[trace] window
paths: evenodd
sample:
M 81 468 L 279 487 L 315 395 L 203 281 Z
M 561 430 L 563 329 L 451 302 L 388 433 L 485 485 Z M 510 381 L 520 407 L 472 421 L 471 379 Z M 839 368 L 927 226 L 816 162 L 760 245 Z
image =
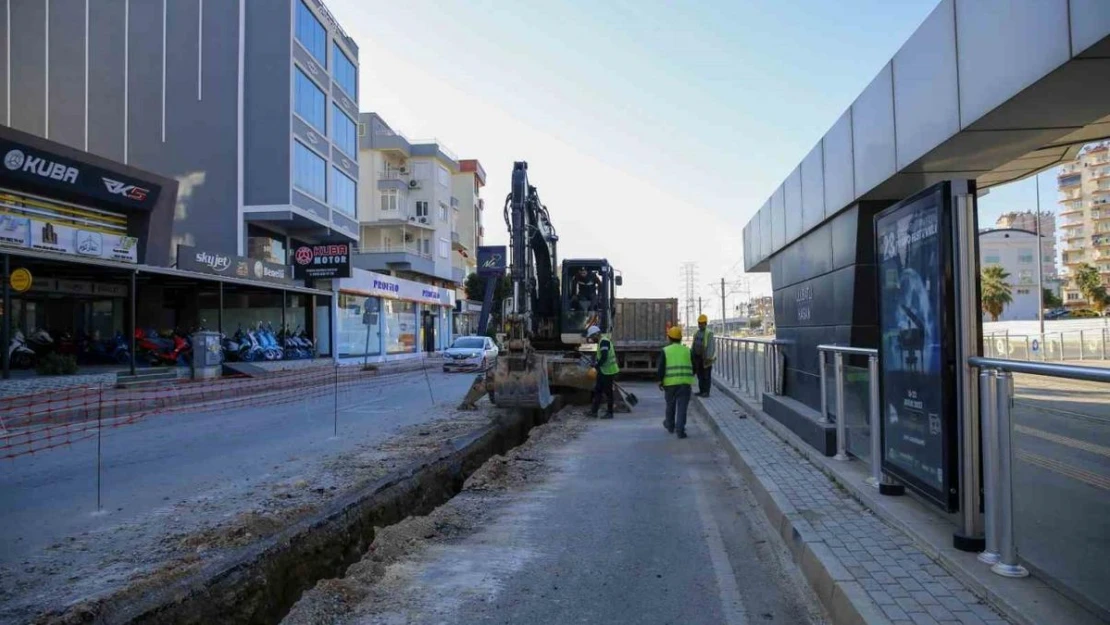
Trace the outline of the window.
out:
M 383 300 L 382 305 L 383 312 L 382 316 L 385 323 L 385 334 L 384 339 L 386 354 L 407 353 L 416 353 L 417 346 L 416 303 L 394 300 Z
M 449 216 L 448 209 L 447 205 L 441 202 L 439 203 L 440 215 L 440 220 L 446 222 L 449 220 Z
M 449 240 L 445 239 L 439 239 L 438 252 L 440 258 L 448 258 L 449 254 L 450 246 Z
M 431 241 L 430 239 L 425 239 L 422 241 L 423 247 L 423 255 L 431 257 L 431 251 L 430 247 Z
M 343 90 L 353 99 L 357 101 L 357 74 L 355 66 L 343 51 L 338 44 L 333 43 L 334 56 L 335 62 L 333 75 L 336 81 Z
M 326 49 L 327 33 L 323 26 L 304 2 L 299 2 L 297 9 L 295 31 L 296 29 L 296 38 L 315 59 L 325 68 L 327 67 Z
M 308 194 L 314 196 L 322 201 L 326 201 L 326 163 L 323 159 L 302 143 L 295 141 L 294 168 L 294 186 Z
M 352 158 L 357 158 L 357 128 L 355 122 L 351 120 L 341 108 L 333 104 L 333 130 L 332 135 L 335 146 Z
M 428 201 L 416 201 L 416 217 L 428 217 Z
M 1081 299 L 1081 294 L 1077 292 L 1066 292 L 1066 299 L 1069 301 L 1077 301 Z
M 422 181 L 428 181 L 431 177 L 431 164 L 427 162 L 416 162 L 413 166 L 413 175 L 414 179 Z
M 984 256 L 983 260 L 984 264 L 1000 264 L 1000 255 L 996 252 L 987 252 Z
M 381 211 L 395 211 L 399 209 L 400 197 L 399 191 L 395 189 L 388 190 L 385 190 L 380 193 L 381 207 Z
M 352 217 L 356 215 L 356 183 L 344 174 L 338 169 L 333 167 L 333 172 L 332 203 L 334 207 Z
M 1030 249 L 1024 249 L 1019 250 L 1018 259 L 1019 264 L 1032 264 L 1034 261 L 1033 251 Z
M 1016 291 L 1018 295 L 1029 295 L 1031 290 L 1027 289 L 1017 289 L 1017 291 Z
M 437 183 L 442 189 L 447 189 L 450 183 L 450 174 L 446 167 L 439 165 L 436 172 L 437 178 Z
M 325 107 L 326 97 L 322 90 L 298 68 L 295 73 L 295 83 L 294 104 L 295 112 L 311 125 L 326 135 L 326 118 Z

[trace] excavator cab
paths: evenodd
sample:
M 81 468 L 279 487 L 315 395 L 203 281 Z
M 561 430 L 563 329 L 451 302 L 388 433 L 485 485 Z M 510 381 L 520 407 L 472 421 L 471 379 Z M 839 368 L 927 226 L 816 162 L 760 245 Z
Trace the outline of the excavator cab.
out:
M 612 327 L 616 285 L 620 285 L 621 279 L 606 260 L 602 259 L 564 260 L 561 267 L 560 338 L 564 345 L 580 345 L 586 342 L 586 331 L 592 325 L 596 325 L 605 333 L 611 332 Z

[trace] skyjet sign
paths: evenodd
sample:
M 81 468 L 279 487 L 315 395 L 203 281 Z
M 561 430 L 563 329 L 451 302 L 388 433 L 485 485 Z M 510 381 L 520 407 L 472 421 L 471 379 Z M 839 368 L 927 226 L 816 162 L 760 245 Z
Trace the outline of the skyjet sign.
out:
M 19 149 L 13 149 L 8 151 L 4 158 L 4 165 L 8 170 L 34 174 L 42 177 L 73 184 L 77 183 L 79 173 L 78 169 L 52 161 L 40 156 L 36 156 Z

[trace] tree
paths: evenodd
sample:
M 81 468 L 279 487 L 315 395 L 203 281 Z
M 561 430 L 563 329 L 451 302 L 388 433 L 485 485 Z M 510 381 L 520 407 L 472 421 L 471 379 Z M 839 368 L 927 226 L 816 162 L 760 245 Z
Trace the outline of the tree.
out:
M 1060 308 L 1063 306 L 1063 300 L 1055 293 L 1052 290 L 1045 288 L 1042 295 L 1042 307 L 1051 309 Z
M 993 265 L 982 269 L 981 276 L 981 303 L 983 311 L 991 316 L 992 321 L 997 321 L 1006 306 L 1012 302 L 1012 286 L 1005 280 L 1011 276 L 1001 266 Z
M 1099 272 L 1096 268 L 1086 263 L 1082 263 L 1076 269 L 1074 278 L 1076 285 L 1088 301 L 1091 308 L 1100 313 L 1110 304 L 1110 299 Z

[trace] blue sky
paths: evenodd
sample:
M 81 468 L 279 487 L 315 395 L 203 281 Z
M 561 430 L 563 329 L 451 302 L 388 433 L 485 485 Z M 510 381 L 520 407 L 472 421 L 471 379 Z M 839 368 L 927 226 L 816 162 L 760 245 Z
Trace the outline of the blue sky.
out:
M 375 111 L 410 138 L 437 137 L 463 158 L 479 158 L 487 171 L 487 243 L 506 240 L 500 212 L 514 160 L 525 160 L 559 231 L 561 258 L 606 256 L 624 272 L 626 297 L 676 296 L 679 292 L 679 264 L 698 261 L 701 293 L 709 298 L 712 282 L 741 277 L 741 227 L 934 8 L 937 0 L 762 0 L 723 2 L 586 1 L 548 2 L 326 0 L 337 19 L 360 46 L 361 110 Z M 1020 187 L 983 198 L 984 213 L 998 214 L 1025 199 Z M 765 273 L 753 279 L 754 290 L 769 292 L 769 280 Z

